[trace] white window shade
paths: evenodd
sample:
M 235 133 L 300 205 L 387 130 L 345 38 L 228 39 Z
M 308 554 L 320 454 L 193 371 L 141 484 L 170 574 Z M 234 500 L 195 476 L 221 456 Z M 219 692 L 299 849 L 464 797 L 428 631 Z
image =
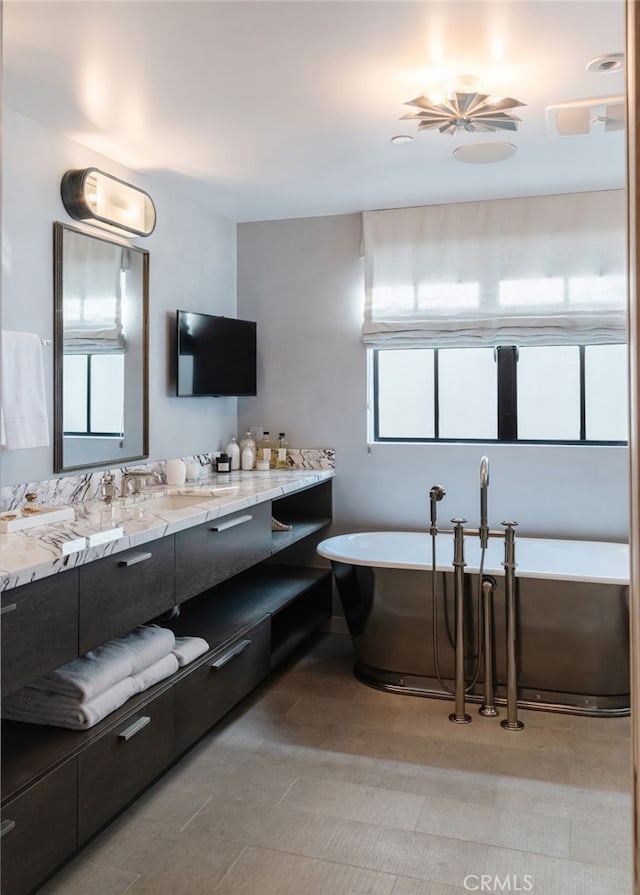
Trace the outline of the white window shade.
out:
M 505 344 L 527 345 L 625 342 L 626 338 L 626 218 L 624 190 L 607 191 L 408 208 L 363 213 L 366 300 L 362 340 L 375 347 L 422 347 L 429 346 L 470 347 Z

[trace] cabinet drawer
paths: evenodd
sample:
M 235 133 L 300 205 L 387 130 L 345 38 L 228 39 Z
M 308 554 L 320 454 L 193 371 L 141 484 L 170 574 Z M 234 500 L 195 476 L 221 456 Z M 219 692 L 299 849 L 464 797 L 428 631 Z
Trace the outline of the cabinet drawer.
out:
M 212 656 L 175 685 L 176 746 L 179 753 L 185 750 L 260 682 L 267 676 L 270 670 L 270 618 L 266 617 L 242 636 Z
M 169 764 L 173 756 L 173 696 L 169 689 L 112 729 L 79 755 L 78 788 L 78 840 L 80 845 L 126 805 Z
M 77 847 L 76 791 L 77 787 L 77 766 L 75 758 L 49 774 L 25 792 L 2 808 L 2 836 L 0 846 L 2 853 L 1 877 L 3 895 L 25 895 L 69 856 Z
M 79 649 L 81 654 L 114 637 L 124 635 L 137 625 L 143 623 L 168 610 L 174 605 L 174 542 L 171 536 L 120 553 L 114 554 L 80 568 L 79 617 Z
M 4 592 L 1 599 L 1 649 L 2 695 L 6 694 L 77 657 L 78 653 L 78 574 L 75 569 Z
M 178 533 L 175 537 L 176 561 L 176 595 L 179 602 L 202 592 L 268 557 L 271 550 L 271 504 L 267 502 Z

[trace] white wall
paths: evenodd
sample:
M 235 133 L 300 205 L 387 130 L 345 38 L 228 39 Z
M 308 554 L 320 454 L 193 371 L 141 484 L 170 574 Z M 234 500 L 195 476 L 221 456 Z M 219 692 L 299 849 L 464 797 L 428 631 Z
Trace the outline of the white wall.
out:
M 485 452 L 490 458 L 489 515 L 493 526 L 508 518 L 519 522 L 521 534 L 620 540 L 628 537 L 627 453 L 625 448 L 551 446 L 465 445 L 376 445 L 368 455 L 366 409 L 366 354 L 360 340 L 364 266 L 360 257 L 361 216 L 355 215 L 244 224 L 238 226 L 238 316 L 257 320 L 260 361 L 259 397 L 239 400 L 240 428 L 260 424 L 274 432 L 286 430 L 291 446 L 331 446 L 337 449 L 334 518 L 336 531 L 381 528 L 425 528 L 429 521 L 428 492 L 431 484 L 442 483 L 448 494 L 440 507 L 443 521 L 460 514 L 477 525 L 479 506 L 479 460 Z
M 141 187 L 151 194 L 157 209 L 157 227 L 151 237 L 130 241 L 150 251 L 150 295 L 149 318 L 150 352 L 150 459 L 158 459 L 219 449 L 236 429 L 237 401 L 231 398 L 178 398 L 169 390 L 168 361 L 173 348 L 168 329 L 177 309 L 234 315 L 236 306 L 236 225 L 164 185 L 158 177 L 139 175 L 6 107 L 3 116 L 3 197 L 2 328 L 35 332 L 51 340 L 53 329 L 52 221 L 75 224 L 66 213 L 60 198 L 60 180 L 67 169 L 94 166 Z M 2 485 L 51 478 L 53 449 L 49 448 L 2 452 L 0 460 Z M 45 347 L 45 365 L 50 423 L 53 436 L 53 349 Z

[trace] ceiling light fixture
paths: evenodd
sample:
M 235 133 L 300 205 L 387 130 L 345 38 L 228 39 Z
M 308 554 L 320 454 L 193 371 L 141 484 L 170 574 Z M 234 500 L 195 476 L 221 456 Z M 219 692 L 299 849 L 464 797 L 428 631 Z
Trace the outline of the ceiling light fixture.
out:
M 399 144 L 411 142 L 413 141 L 413 137 L 410 135 L 403 134 L 401 135 L 397 135 L 391 138 L 391 142 L 394 144 Z
M 460 130 L 467 132 L 493 132 L 499 130 L 516 131 L 519 118 L 510 111 L 526 104 L 509 97 L 498 97 L 483 93 L 461 89 L 462 83 L 471 83 L 470 76 L 464 76 L 448 96 L 434 100 L 421 96 L 409 101 L 405 105 L 416 107 L 419 111 L 405 114 L 400 120 L 419 120 L 418 131 L 437 129 L 442 133 L 448 133 L 453 136 Z

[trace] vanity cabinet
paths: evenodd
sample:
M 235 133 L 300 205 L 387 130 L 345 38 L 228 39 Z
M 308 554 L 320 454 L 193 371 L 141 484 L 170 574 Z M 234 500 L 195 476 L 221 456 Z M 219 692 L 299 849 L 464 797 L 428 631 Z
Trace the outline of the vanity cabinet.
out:
M 267 676 L 270 670 L 270 618 L 267 614 L 263 619 L 215 652 L 209 654 L 194 667 L 189 674 L 177 682 L 174 688 L 175 704 L 175 741 L 177 753 L 182 753 Z
M 2 840 L 2 895 L 29 895 L 55 870 L 153 782 L 331 615 L 331 572 L 290 563 L 291 548 L 330 523 L 330 480 L 302 491 L 297 502 L 269 501 L 148 543 L 3 594 L 3 606 L 28 602 L 29 615 L 12 610 L 3 617 L 3 648 L 8 635 L 5 618 L 31 619 L 30 627 L 13 626 L 14 653 L 3 657 L 8 672 L 7 692 L 65 663 L 79 654 L 178 605 L 174 618 L 159 621 L 180 636 L 200 636 L 208 640 L 209 651 L 165 680 L 138 695 L 94 727 L 84 732 L 3 721 L 2 808 L 5 834 Z M 271 532 L 271 513 L 294 526 L 289 532 Z M 24 670 L 13 665 L 22 661 Z
M 80 567 L 79 604 L 79 640 L 77 651 L 81 654 L 115 637 L 124 635 L 137 625 L 171 609 L 175 603 L 174 576 L 174 538 L 170 536 L 132 549 L 114 554 Z
M 32 890 L 53 868 L 59 865 L 77 849 L 76 805 L 77 785 L 77 762 L 72 759 L 47 775 L 20 795 L 3 805 L 0 828 L 2 861 L 2 895 L 21 895 Z
M 144 703 L 139 710 L 113 726 L 78 755 L 78 844 L 81 845 L 150 783 L 169 765 L 174 756 L 174 726 L 173 693 L 168 690 Z
M 175 582 L 177 603 L 200 593 L 243 570 L 267 558 L 271 552 L 271 514 L 270 503 L 263 503 L 180 532 L 175 535 L 176 560 L 175 565 Z
M 76 658 L 78 651 L 78 570 L 70 570 L 3 593 L 0 605 L 1 657 L 1 673 L 2 695 L 6 695 L 42 675 Z

